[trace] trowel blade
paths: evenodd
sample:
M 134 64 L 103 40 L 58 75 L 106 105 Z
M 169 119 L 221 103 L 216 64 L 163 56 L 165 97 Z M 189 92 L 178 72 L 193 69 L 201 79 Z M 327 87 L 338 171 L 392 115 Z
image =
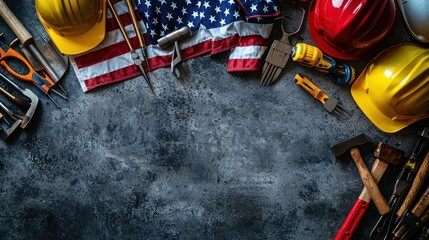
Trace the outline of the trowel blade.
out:
M 57 51 L 55 45 L 51 41 L 50 39 L 48 43 L 44 44 L 39 40 L 40 39 L 34 41 L 36 47 L 49 63 L 61 80 L 61 78 L 64 75 L 68 68 L 69 60 L 68 56 L 61 54 L 58 50 Z

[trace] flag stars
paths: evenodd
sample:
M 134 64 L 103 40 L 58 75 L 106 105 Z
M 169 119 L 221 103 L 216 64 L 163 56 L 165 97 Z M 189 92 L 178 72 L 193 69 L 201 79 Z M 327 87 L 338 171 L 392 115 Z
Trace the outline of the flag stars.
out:
M 221 25 L 222 26 L 226 24 L 225 19 L 221 19 L 220 23 Z
M 166 4 L 166 1 L 164 0 L 159 0 L 161 6 L 164 4 Z
M 160 8 L 158 7 L 156 7 L 154 12 L 158 14 L 162 13 L 161 12 Z
M 188 21 L 187 27 L 188 26 L 189 28 L 193 28 L 194 26 L 193 22 Z
M 213 16 L 211 15 L 209 19 L 211 23 L 216 22 L 215 16 Z
M 195 18 L 199 16 L 198 12 L 194 11 L 193 10 L 192 16 Z
M 268 12 L 269 10 L 268 11 L 268 6 L 265 5 L 263 9 L 264 13 Z
M 209 2 L 205 1 L 207 2 L 204 2 L 204 6 L 206 9 L 210 7 Z
M 152 23 L 153 25 L 157 25 L 158 23 L 158 19 L 156 18 L 155 17 Z
M 167 24 L 163 25 L 165 24 L 161 24 L 163 29 L 166 30 L 168 30 L 168 28 Z
M 176 20 L 178 24 L 182 24 L 183 23 L 182 18 L 178 17 L 177 20 Z
M 252 4 L 251 8 L 251 12 L 257 11 L 257 5 Z
M 171 13 L 167 13 L 167 14 L 166 18 L 170 21 L 173 17 Z
M 187 4 L 192 4 L 191 0 L 186 0 L 186 4 L 189 5 Z
M 234 11 L 234 15 L 232 15 L 236 18 L 234 19 L 238 19 L 240 16 L 239 11 Z
M 175 8 L 177 8 L 177 4 L 174 2 L 172 2 L 171 7 L 174 11 Z
M 155 31 L 156 30 L 151 30 L 151 33 L 150 33 L 152 37 L 155 37 L 157 35 Z
M 225 17 L 229 15 L 230 14 L 229 9 L 225 9 L 224 13 L 225 15 Z
M 201 1 L 198 1 L 196 5 L 197 5 L 199 9 L 201 6 Z
M 200 19 L 205 18 L 204 12 L 200 12 Z
M 182 13 L 182 15 L 186 15 L 187 13 L 187 9 L 183 7 L 181 11 Z
M 235 4 L 234 0 L 230 0 L 227 2 L 231 5 Z
M 219 6 L 218 5 L 215 9 L 216 13 L 222 12 L 221 11 Z
M 148 9 L 151 5 L 151 4 L 149 0 L 146 0 L 145 3 L 145 4 L 147 7 Z

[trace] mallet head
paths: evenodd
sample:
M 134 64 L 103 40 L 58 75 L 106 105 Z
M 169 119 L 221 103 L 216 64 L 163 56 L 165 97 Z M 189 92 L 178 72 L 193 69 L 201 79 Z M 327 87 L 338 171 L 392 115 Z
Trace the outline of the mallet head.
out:
M 402 158 L 404 153 L 403 151 L 396 148 L 387 144 L 380 142 L 379 142 L 374 152 L 374 156 L 378 159 L 387 163 L 389 163 L 395 165 L 399 164 Z

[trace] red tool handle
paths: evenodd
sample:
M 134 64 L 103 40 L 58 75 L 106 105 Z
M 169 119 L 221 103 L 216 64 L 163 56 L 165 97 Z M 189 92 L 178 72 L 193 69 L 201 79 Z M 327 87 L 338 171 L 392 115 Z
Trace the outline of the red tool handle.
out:
M 359 223 L 368 208 L 369 204 L 370 203 L 363 200 L 359 199 L 355 202 L 355 203 L 341 227 L 334 239 L 337 240 L 341 240 L 350 239 Z

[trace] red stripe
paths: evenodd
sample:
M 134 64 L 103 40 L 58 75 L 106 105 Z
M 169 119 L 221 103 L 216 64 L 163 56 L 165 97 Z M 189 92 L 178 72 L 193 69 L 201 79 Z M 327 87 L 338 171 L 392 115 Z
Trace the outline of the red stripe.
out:
M 268 46 L 268 42 L 269 41 L 258 35 L 254 35 L 240 37 L 236 34 L 230 37 L 216 41 L 208 40 L 183 50 L 181 50 L 182 59 L 189 59 L 209 52 L 212 55 L 229 50 L 237 46 L 256 46 L 260 45 L 264 46 Z M 75 58 L 76 63 L 78 68 L 85 68 L 103 61 L 105 61 L 129 52 L 128 46 L 125 41 L 100 49 Z M 164 62 L 159 65 L 159 61 L 150 59 L 149 60 L 152 69 L 160 68 L 160 65 L 166 66 Z M 131 41 L 134 48 L 138 48 L 138 40 L 135 36 Z
M 269 44 L 269 40 L 264 38 L 260 35 L 250 35 L 248 36 L 241 36 L 238 42 L 237 46 L 268 46 Z
M 260 65 L 261 63 L 260 59 L 230 59 L 228 62 L 228 67 L 227 71 L 230 72 L 235 72 L 252 71 L 256 71 L 260 69 Z
M 82 68 L 90 66 L 119 56 L 129 52 L 130 51 L 126 42 L 122 40 L 122 42 L 117 43 L 101 49 L 91 52 L 87 53 L 84 55 L 79 56 L 75 58 L 75 62 L 76 62 L 78 68 Z M 139 44 L 138 43 L 138 39 L 135 37 L 130 39 L 134 49 L 137 49 Z
M 139 75 L 138 69 L 135 65 L 131 65 L 131 66 L 126 67 L 97 77 L 91 78 L 87 80 L 84 82 L 86 86 L 88 91 L 95 88 L 108 84 L 122 81 L 135 77 Z

